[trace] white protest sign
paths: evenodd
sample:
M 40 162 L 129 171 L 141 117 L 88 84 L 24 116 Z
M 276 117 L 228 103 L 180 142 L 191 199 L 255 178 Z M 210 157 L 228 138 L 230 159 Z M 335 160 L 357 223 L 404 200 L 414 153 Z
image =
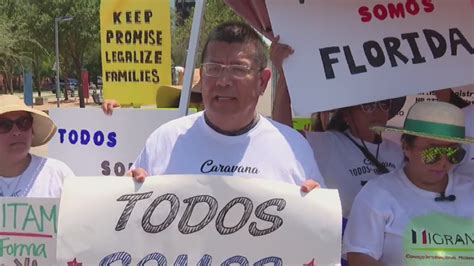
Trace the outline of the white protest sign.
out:
M 66 181 L 61 203 L 60 221 L 58 235 L 58 260 L 63 266 L 67 262 L 75 261 L 84 265 L 144 265 L 149 261 L 151 265 L 318 265 L 335 265 L 340 262 L 341 244 L 341 209 L 337 190 L 318 189 L 304 196 L 298 186 L 277 182 L 271 182 L 261 179 L 246 179 L 234 177 L 184 176 L 149 176 L 143 185 L 135 183 L 131 178 L 117 178 L 107 177 L 99 178 L 87 177 L 71 178 Z
M 48 149 L 49 156 L 63 161 L 72 169 L 77 176 L 86 176 L 107 175 L 123 176 L 129 169 L 139 154 L 150 134 L 161 125 L 180 116 L 178 110 L 126 109 L 118 109 L 114 111 L 112 116 L 106 116 L 100 108 L 76 109 L 52 109 L 50 115 L 58 127 L 58 131 L 49 144 Z
M 280 41 L 293 47 L 295 51 L 284 63 L 284 69 L 289 88 L 295 114 L 304 116 L 314 112 L 379 100 L 445 88 L 461 86 L 474 83 L 474 4 L 469 0 L 446 1 L 442 0 L 407 0 L 403 1 L 383 0 L 378 1 L 368 0 L 335 1 L 319 0 L 305 1 L 267 0 L 266 5 L 269 13 L 274 34 L 281 36 Z
M 55 198 L 20 198 L 0 197 L 0 203 L 1 207 L 0 216 L 0 265 L 10 266 L 11 265 L 23 266 L 44 265 L 56 265 L 56 242 L 57 222 L 59 207 L 59 199 Z

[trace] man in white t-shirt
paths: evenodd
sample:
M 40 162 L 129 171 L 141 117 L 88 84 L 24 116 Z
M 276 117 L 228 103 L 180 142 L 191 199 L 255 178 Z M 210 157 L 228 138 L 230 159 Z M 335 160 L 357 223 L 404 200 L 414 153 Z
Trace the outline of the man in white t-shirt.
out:
M 319 185 L 323 186 L 323 181 L 316 164 L 311 149 L 305 139 L 297 132 L 288 127 L 265 118 L 256 112 L 256 106 L 259 98 L 264 92 L 272 72 L 266 67 L 265 47 L 259 35 L 247 24 L 230 22 L 219 25 L 211 32 L 203 51 L 201 72 L 202 94 L 205 111 L 172 121 L 158 128 L 148 139 L 144 148 L 133 166 L 132 174 L 139 182 L 149 175 L 172 174 L 194 174 L 236 176 L 267 179 L 302 185 L 303 190 L 309 190 Z

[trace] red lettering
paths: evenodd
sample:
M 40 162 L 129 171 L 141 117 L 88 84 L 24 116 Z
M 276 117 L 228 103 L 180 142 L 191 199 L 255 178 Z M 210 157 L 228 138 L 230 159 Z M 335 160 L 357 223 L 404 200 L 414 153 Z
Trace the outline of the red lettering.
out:
M 373 10 L 374 16 L 381 20 L 383 20 L 387 17 L 388 13 L 387 10 L 384 5 L 380 4 L 378 4 L 374 6 Z
M 424 11 L 427 13 L 432 13 L 430 12 L 434 11 L 434 5 L 431 1 L 433 0 L 422 0 L 422 4 L 424 7 Z
M 369 8 L 367 6 L 363 6 L 359 8 L 359 13 L 361 16 L 361 21 L 364 22 L 368 22 L 370 21 L 372 17 Z
M 404 7 L 402 3 L 397 3 L 396 6 L 394 4 L 390 3 L 388 5 L 388 10 L 389 14 L 392 19 L 396 17 L 398 18 L 399 17 L 405 18 L 405 12 Z
M 365 6 L 361 6 L 358 10 L 362 22 L 370 22 L 373 16 L 374 17 L 382 21 L 389 17 L 392 19 L 400 18 L 404 18 L 408 14 L 415 16 L 424 11 L 424 12 L 429 13 L 433 12 L 435 8 L 432 0 L 406 0 L 404 3 L 402 2 L 382 4 L 377 4 L 372 7 Z M 419 2 L 421 1 L 421 5 Z
M 416 0 L 407 0 L 406 5 L 405 3 L 405 7 L 407 11 L 407 12 L 413 15 L 417 15 L 419 13 L 420 9 L 420 8 Z

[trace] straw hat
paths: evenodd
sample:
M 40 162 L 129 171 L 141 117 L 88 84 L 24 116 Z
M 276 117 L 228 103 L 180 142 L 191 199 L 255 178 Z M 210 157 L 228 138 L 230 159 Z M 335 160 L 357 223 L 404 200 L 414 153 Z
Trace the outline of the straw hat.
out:
M 33 132 L 32 147 L 39 146 L 45 144 L 52 138 L 56 131 L 57 127 L 48 115 L 42 111 L 36 110 L 26 105 L 23 100 L 15 96 L 11 95 L 0 95 L 0 115 L 11 112 L 19 111 L 23 111 L 28 112 L 32 115 L 33 119 L 33 126 L 32 124 Z
M 391 127 L 388 126 L 384 127 L 379 126 L 370 128 L 376 132 L 389 131 L 396 132 L 433 139 L 444 141 L 460 143 L 474 144 L 474 138 L 465 136 L 465 123 L 463 111 L 457 107 L 448 103 L 436 101 L 428 101 L 424 102 L 420 102 L 415 104 L 409 109 L 403 128 Z
M 179 100 L 183 85 L 161 85 L 157 90 L 156 98 L 157 108 L 168 108 L 177 107 L 176 104 Z M 192 85 L 191 92 L 201 94 L 200 69 L 195 69 L 194 71 Z

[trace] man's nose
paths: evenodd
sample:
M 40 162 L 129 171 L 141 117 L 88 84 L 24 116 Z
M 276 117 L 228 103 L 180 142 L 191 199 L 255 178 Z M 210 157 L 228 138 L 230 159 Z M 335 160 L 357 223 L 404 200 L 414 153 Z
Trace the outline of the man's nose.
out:
M 231 84 L 232 78 L 230 73 L 227 68 L 223 68 L 222 72 L 220 74 L 217 79 L 217 84 L 221 86 L 227 86 Z

